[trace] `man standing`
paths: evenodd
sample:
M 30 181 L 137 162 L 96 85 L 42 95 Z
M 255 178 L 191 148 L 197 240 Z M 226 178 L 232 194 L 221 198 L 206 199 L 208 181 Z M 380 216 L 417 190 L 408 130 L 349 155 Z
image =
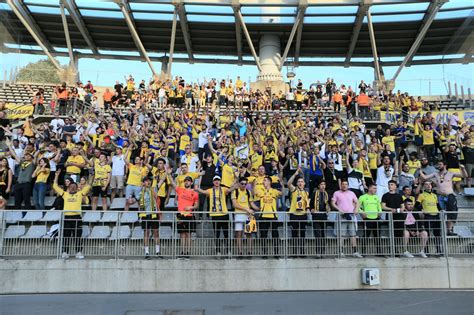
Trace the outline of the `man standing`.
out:
M 31 179 L 32 181 L 32 175 L 36 167 L 33 159 L 33 155 L 29 152 L 25 152 L 23 157 L 19 158 L 14 149 L 11 145 L 11 143 L 8 139 L 6 143 L 8 146 L 11 154 L 15 160 L 19 165 L 19 171 L 16 185 L 14 186 L 15 208 L 20 210 L 22 206 L 23 201 L 25 205 L 24 209 L 30 210 L 32 208 L 31 204 L 32 188 Z
M 71 180 L 66 192 L 58 186 L 58 180 L 61 170 L 57 170 L 55 174 L 53 188 L 56 193 L 63 198 L 64 202 L 63 212 L 64 216 L 63 236 L 62 253 L 62 259 L 69 259 L 69 250 L 72 246 L 71 243 L 75 243 L 76 251 L 76 259 L 82 259 L 85 257 L 82 253 L 82 215 L 81 217 L 82 209 L 82 200 L 88 193 L 90 189 L 88 185 L 83 189 L 78 191 L 78 186 L 75 182 Z
M 382 200 L 382 209 L 392 213 L 394 233 L 394 235 L 397 239 L 403 237 L 404 224 L 405 216 L 404 212 L 403 199 L 402 194 L 398 193 L 397 184 L 393 179 L 388 182 L 389 191 L 383 195 Z
M 359 197 L 359 201 L 361 213 L 361 215 L 365 222 L 365 228 L 364 237 L 366 239 L 372 235 L 375 239 L 379 237 L 379 222 L 382 211 L 381 203 L 380 200 L 376 194 L 376 190 L 377 188 L 375 184 L 370 184 L 368 187 L 368 192 L 365 194 Z M 381 253 L 378 239 L 376 241 L 376 255 Z
M 332 199 L 331 204 L 334 209 L 338 211 L 341 219 L 341 229 L 339 232 L 341 236 L 345 236 L 349 235 L 350 237 L 353 252 L 353 256 L 357 258 L 362 258 L 362 256 L 357 250 L 357 238 L 356 240 L 357 227 L 356 216 L 358 212 L 359 207 L 359 203 L 357 197 L 353 192 L 349 190 L 349 185 L 347 180 L 343 179 L 341 182 L 341 189 L 335 192 Z M 344 235 L 341 233 L 344 232 Z
M 125 164 L 126 166 L 125 158 L 122 147 L 116 147 L 116 154 L 112 156 L 112 160 L 111 177 L 110 186 L 112 190 L 111 193 L 111 203 L 117 194 L 121 199 L 123 196 L 124 181 L 125 171 Z
M 428 180 L 434 178 L 434 182 L 437 184 L 438 201 L 441 210 L 447 211 L 447 235 L 452 236 L 456 235 L 453 231 L 454 223 L 456 222 L 458 209 L 456 197 L 453 190 L 453 179 L 467 177 L 467 174 L 464 165 L 460 165 L 461 173 L 454 173 L 447 170 L 445 161 L 440 160 L 437 165 L 438 171 L 430 175 L 425 175 L 424 172 L 420 172 L 420 175 L 423 179 Z
M 417 210 L 421 210 L 423 218 L 422 230 L 432 234 L 438 239 L 436 240 L 437 246 L 437 253 L 441 255 L 442 251 L 441 240 L 439 239 L 441 235 L 441 229 L 439 211 L 439 205 L 437 196 L 432 190 L 432 182 L 427 180 L 424 184 L 424 190 L 418 197 L 415 207 Z
M 172 169 L 168 168 L 168 180 L 176 192 L 178 209 L 177 219 L 178 221 L 177 228 L 181 241 L 181 256 L 185 258 L 189 258 L 191 247 L 191 233 L 195 231 L 195 224 L 193 211 L 198 209 L 199 205 L 199 200 L 198 193 L 193 190 L 192 187 L 194 180 L 191 176 L 185 176 L 183 187 L 178 186 L 171 176 Z
M 377 189 L 377 196 L 381 199 L 385 193 L 387 193 L 389 190 L 388 184 L 390 180 L 394 177 L 395 170 L 394 169 L 391 165 L 391 161 L 389 156 L 384 156 L 382 161 L 382 165 L 377 169 L 377 177 L 376 181 Z
M 150 259 L 149 245 L 150 231 L 152 231 L 155 243 L 155 251 L 156 255 L 160 255 L 159 230 L 159 222 L 161 218 L 161 212 L 159 207 L 157 204 L 157 200 L 155 190 L 151 186 L 151 180 L 148 176 L 143 179 L 143 186 L 139 198 L 139 215 L 141 219 L 141 225 L 144 232 L 145 259 Z M 161 180 L 158 185 L 158 187 L 163 184 L 163 180 Z
M 209 197 L 209 210 L 210 218 L 213 223 L 213 227 L 215 235 L 216 245 L 216 249 L 217 255 L 221 255 L 222 242 L 220 239 L 220 233 L 222 229 L 224 240 L 224 253 L 226 253 L 228 248 L 227 243 L 229 228 L 229 218 L 226 199 L 226 196 L 230 193 L 235 189 L 235 184 L 230 188 L 226 188 L 221 186 L 221 177 L 216 175 L 213 179 L 213 187 L 206 190 L 202 190 L 197 184 L 194 190 Z

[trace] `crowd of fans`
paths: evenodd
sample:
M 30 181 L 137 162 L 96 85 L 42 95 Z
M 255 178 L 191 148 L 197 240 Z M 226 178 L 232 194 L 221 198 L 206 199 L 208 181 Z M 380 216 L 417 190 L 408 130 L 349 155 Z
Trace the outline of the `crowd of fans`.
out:
M 56 193 L 55 209 L 63 209 L 69 236 L 80 236 L 82 205 L 87 204 L 96 211 L 101 197 L 101 209 L 107 210 L 107 199 L 125 198 L 124 211 L 134 211 L 129 207 L 138 202 L 145 238 L 145 255 L 150 256 L 148 241 L 151 232 L 157 240 L 162 212 L 168 211 L 170 193 L 175 192 L 182 256 L 188 256 L 196 220 L 205 219 L 211 220 L 216 239 L 222 231 L 225 239 L 234 230 L 240 255 L 244 249 L 242 239 L 254 237 L 278 237 L 278 212 L 289 212 L 292 238 L 303 240 L 310 215 L 315 237 L 322 237 L 333 213 L 340 213 L 340 234 L 350 238 L 354 257 L 361 257 L 357 242 L 358 217 L 363 219 L 365 236 L 379 237 L 381 223 L 389 212 L 393 219 L 395 236 L 402 238 L 405 245 L 403 256 L 413 257 L 406 247 L 410 238 L 419 238 L 422 245 L 419 255 L 425 258 L 429 233 L 437 237 L 445 229 L 448 235 L 455 236 L 453 228 L 457 215 L 456 195 L 462 194 L 462 184 L 470 187 L 474 168 L 473 147 L 473 127 L 462 123 L 456 113 L 452 113 L 448 124 L 438 124 L 429 111 L 410 122 L 406 117 L 406 111 L 423 109 L 423 102 L 404 93 L 381 93 L 362 81 L 356 89 L 337 84 L 331 79 L 304 89 L 301 81 L 290 91 L 251 91 L 243 80 L 212 80 L 203 84 L 189 84 L 179 76 L 173 80 L 136 83 L 132 76 L 102 93 L 103 107 L 91 83 L 69 89 L 65 84 L 56 88 L 56 99 L 48 106 L 36 91 L 35 106 L 41 101 L 40 113 L 51 110 L 55 117 L 49 122 L 34 124 L 32 116 L 19 128 L 12 128 L 0 111 L 0 138 L 5 148 L 0 163 L 0 207 L 5 208 L 10 195 L 14 196 L 16 209 L 45 209 L 45 195 Z M 397 124 L 369 129 L 354 115 L 345 118 L 339 111 L 353 112 L 356 103 L 363 116 L 382 108 L 401 111 Z M 69 117 L 71 98 L 92 104 L 89 111 Z M 331 107 L 330 115 L 301 116 L 302 109 Z M 447 229 L 441 228 L 440 211 L 447 211 Z M 217 105 L 236 109 L 235 114 L 218 109 Z M 290 112 L 279 112 L 280 108 L 295 109 Z M 234 226 L 229 229 L 230 215 Z M 263 114 L 257 110 L 272 110 Z M 272 252 L 278 256 L 278 247 Z M 156 255 L 161 248 L 156 245 Z

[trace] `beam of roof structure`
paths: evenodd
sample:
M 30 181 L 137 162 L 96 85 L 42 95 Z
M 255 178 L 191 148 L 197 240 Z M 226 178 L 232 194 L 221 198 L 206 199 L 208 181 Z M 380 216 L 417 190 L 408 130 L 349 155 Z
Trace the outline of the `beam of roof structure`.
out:
M 474 53 L 474 33 L 471 33 L 466 41 L 463 46 L 464 46 L 468 47 L 465 49 L 467 52 L 463 58 L 463 64 L 467 64 L 470 62 L 471 58 Z
M 306 6 L 301 6 L 298 8 L 298 12 L 294 23 L 291 31 L 282 57 L 280 63 L 279 68 L 280 72 L 285 62 L 290 48 L 297 30 L 302 24 L 301 22 L 303 21 L 305 12 L 306 12 Z
M 188 22 L 185 8 L 184 3 L 179 2 L 175 4 L 178 13 L 180 24 L 188 55 L 190 63 L 194 63 L 193 60 L 194 59 L 191 38 L 189 30 Z
M 345 67 L 348 67 L 357 43 L 358 38 L 363 24 L 364 19 L 370 6 L 372 2 L 371 0 L 362 0 L 360 3 L 356 16 L 350 42 L 349 48 L 346 55 L 345 63 Z
M 450 0 L 433 0 L 429 7 L 429 11 L 425 19 L 423 19 L 423 23 L 421 29 L 416 33 L 418 34 L 408 53 L 399 67 L 392 78 L 392 81 L 395 81 L 400 73 L 407 64 L 414 56 L 425 36 L 427 32 L 437 13 L 443 4 Z
M 171 76 L 171 73 L 173 61 L 173 57 L 175 45 L 176 31 L 177 27 L 178 9 L 175 7 L 173 16 L 171 34 L 171 39 L 169 51 L 168 66 L 167 72 L 167 76 Z
M 124 55 L 104 54 L 96 55 L 89 53 L 79 53 L 75 53 L 76 58 L 94 58 L 118 60 L 142 60 L 140 56 L 134 55 Z M 428 65 L 445 63 L 443 64 L 464 63 L 464 57 L 459 58 L 431 59 L 413 60 L 413 65 Z M 329 66 L 340 67 L 344 66 L 344 61 L 330 61 L 307 60 L 299 62 L 301 66 Z M 226 59 L 204 58 L 195 58 L 195 63 L 214 64 L 238 64 L 238 59 Z M 4 45 L 1 50 L 6 53 L 20 53 L 38 55 L 43 55 L 44 52 L 40 50 L 28 49 L 20 48 L 20 49 L 8 47 Z M 351 61 L 351 67 L 373 67 L 373 62 L 363 61 L 357 62 Z M 380 62 L 380 66 L 385 67 L 399 66 L 401 61 L 384 61 Z M 162 62 L 167 60 L 168 56 L 163 56 L 161 57 L 150 57 L 151 60 L 155 62 Z M 188 63 L 188 58 L 176 58 L 172 60 L 181 63 Z M 255 65 L 254 60 L 247 60 L 243 59 L 242 64 L 247 65 Z M 68 52 L 55 52 L 55 55 L 63 57 L 68 57 Z M 474 58 L 472 56 L 467 58 L 469 63 L 474 62 Z
M 239 0 L 240 4 L 243 6 L 277 6 L 282 7 L 287 6 L 291 7 L 298 6 L 301 0 L 270 0 L 266 1 L 256 0 Z M 308 6 L 326 6 L 349 5 L 359 5 L 360 1 L 361 0 L 307 0 Z M 233 5 L 234 0 L 179 0 L 180 2 L 185 4 L 200 5 L 223 6 L 229 6 Z M 373 0 L 373 4 L 379 4 L 383 5 L 388 4 L 395 4 L 418 3 L 428 2 L 431 0 Z M 139 3 L 173 4 L 172 3 L 177 0 L 130 0 L 130 2 Z
M 382 74 L 381 67 L 380 67 L 378 55 L 376 42 L 374 30 L 372 20 L 370 9 L 370 8 L 369 9 L 366 13 L 370 40 L 374 62 L 373 63 L 374 69 L 375 67 L 376 80 L 382 80 Z
M 240 9 L 233 7 L 233 8 L 241 26 L 252 54 L 254 58 L 256 64 L 259 71 L 263 71 L 258 57 L 255 50 L 254 46 L 247 28 L 245 23 L 241 12 Z
M 87 28 L 80 12 L 74 0 L 61 0 L 65 7 L 68 11 L 75 24 L 79 30 L 82 36 L 94 54 L 99 54 L 98 50 L 92 38 L 92 37 Z
M 432 0 L 432 1 L 426 10 L 421 25 L 419 29 L 418 34 L 421 33 L 426 23 L 427 23 L 431 24 L 434 19 L 434 18 L 443 4 L 449 1 L 450 0 Z M 426 31 L 424 35 L 416 46 L 413 53 L 411 57 L 407 62 L 406 66 L 410 66 L 413 58 L 416 54 L 426 34 Z M 431 20 L 431 15 L 432 15 L 434 11 L 436 11 L 434 14 L 433 18 Z
M 60 3 L 60 10 L 61 16 L 64 32 L 65 37 L 68 50 L 69 58 L 69 65 L 74 68 L 75 72 L 76 71 L 75 66 L 73 48 L 71 42 L 68 24 L 64 6 L 63 3 Z
M 473 22 L 474 18 L 474 10 L 471 10 L 470 14 L 466 18 L 463 22 L 457 29 L 453 36 L 450 37 L 450 39 L 446 45 L 445 45 L 441 55 L 446 55 L 447 52 L 456 41 L 462 34 L 470 25 Z
M 27 9 L 24 4 L 19 1 L 11 0 L 7 0 L 7 3 L 12 10 L 34 39 L 51 61 L 58 70 L 62 70 L 61 66 L 56 60 L 52 54 L 53 49 L 47 40 L 45 36 L 40 30 L 30 15 Z
M 130 11 L 128 10 L 127 5 L 127 1 L 125 0 L 121 0 L 118 4 L 126 21 L 127 24 L 133 39 L 140 53 L 140 57 L 144 58 L 145 60 L 148 64 L 154 76 L 156 76 L 156 73 L 153 65 L 139 36 L 136 30 L 134 21 Z
M 242 27 L 236 12 L 238 11 L 236 10 L 240 10 L 240 5 L 239 0 L 234 0 L 233 5 L 233 9 L 234 7 L 233 13 L 235 21 L 235 25 L 236 41 L 237 51 L 238 65 L 241 66 L 242 64 Z
M 137 30 L 136 24 L 134 19 L 132 11 L 130 7 L 129 1 L 125 0 L 124 1 L 120 0 L 116 0 L 116 3 L 119 5 L 120 11 L 122 11 L 122 9 L 120 6 L 123 5 L 128 13 L 130 19 L 133 27 L 133 29 Z M 145 59 L 145 57 L 143 53 L 139 47 L 139 45 L 136 41 L 136 40 L 132 33 L 132 37 L 140 55 L 141 57 Z

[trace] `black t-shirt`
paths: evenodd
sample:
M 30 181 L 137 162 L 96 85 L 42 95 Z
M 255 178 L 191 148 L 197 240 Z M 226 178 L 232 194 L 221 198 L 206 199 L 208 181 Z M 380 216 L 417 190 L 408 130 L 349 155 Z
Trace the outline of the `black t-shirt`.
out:
M 464 157 L 464 163 L 467 164 L 474 164 L 474 148 L 468 146 L 464 146 L 462 149 Z
M 0 118 L 0 126 L 4 127 L 8 127 L 9 123 L 9 120 L 4 118 Z M 5 133 L 3 128 L 0 128 L 0 141 L 3 141 L 5 137 Z
M 335 169 L 331 171 L 329 168 L 325 168 L 327 169 L 324 169 L 324 175 L 326 183 L 326 190 L 332 192 L 339 190 L 338 178 L 339 179 L 343 178 L 342 177 L 342 173 L 336 170 Z
M 385 203 L 387 207 L 397 209 L 397 208 L 401 208 L 401 206 L 403 202 L 403 198 L 401 194 L 397 193 L 391 194 L 393 193 L 388 192 L 384 194 L 382 198 L 382 203 Z
M 453 168 L 457 169 L 458 167 L 459 169 L 459 161 L 458 156 L 456 152 L 452 153 L 453 152 L 446 152 L 445 155 L 446 161 L 446 165 L 448 169 Z

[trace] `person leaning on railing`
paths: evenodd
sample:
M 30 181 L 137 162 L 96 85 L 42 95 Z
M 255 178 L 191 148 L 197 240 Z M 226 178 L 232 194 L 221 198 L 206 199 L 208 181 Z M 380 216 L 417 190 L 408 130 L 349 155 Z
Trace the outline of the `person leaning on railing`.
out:
M 63 236 L 63 245 L 62 259 L 68 259 L 69 257 L 70 244 L 75 239 L 76 255 L 76 259 L 83 259 L 81 238 L 82 236 L 82 205 L 83 197 L 87 195 L 90 189 L 90 186 L 86 186 L 82 190 L 78 190 L 78 184 L 71 180 L 66 192 L 58 186 L 58 180 L 61 170 L 57 170 L 54 179 L 53 188 L 56 193 L 63 198 L 64 202 L 63 213 L 64 217 Z

